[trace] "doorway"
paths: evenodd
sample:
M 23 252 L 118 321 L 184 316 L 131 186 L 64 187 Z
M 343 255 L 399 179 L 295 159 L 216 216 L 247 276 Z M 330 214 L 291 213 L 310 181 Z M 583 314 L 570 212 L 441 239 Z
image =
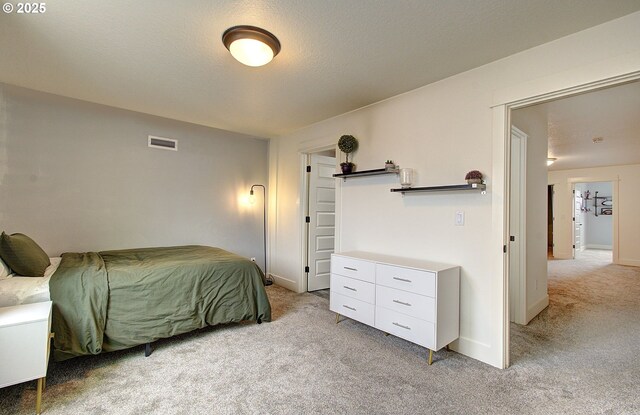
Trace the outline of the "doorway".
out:
M 336 169 L 335 148 L 315 153 L 308 154 L 307 158 L 305 194 L 306 209 L 305 218 L 305 239 L 306 243 L 305 256 L 305 272 L 308 292 L 316 292 L 327 296 L 330 283 L 330 259 L 335 247 L 335 179 L 333 175 Z
M 539 187 L 545 204 L 542 208 L 544 223 L 539 227 L 531 222 L 531 216 L 540 216 L 538 208 L 532 208 L 527 198 L 525 225 L 526 230 L 537 232 L 545 236 L 545 256 L 530 253 L 528 248 L 526 254 L 527 268 L 532 260 L 547 266 L 547 259 L 580 259 L 581 255 L 590 255 L 584 259 L 601 259 L 604 252 L 617 264 L 618 239 L 617 235 L 616 202 L 619 187 L 618 166 L 639 164 L 637 160 L 628 160 L 629 154 L 638 154 L 634 149 L 637 141 L 621 134 L 624 129 L 624 119 L 638 118 L 626 115 L 632 111 L 614 110 L 616 104 L 627 96 L 637 100 L 637 92 L 640 85 L 637 81 L 589 91 L 514 109 L 509 114 L 511 126 L 517 120 L 522 120 L 522 112 L 529 111 L 530 119 L 534 121 L 528 125 L 518 121 L 518 126 L 536 142 L 536 136 L 545 137 L 546 148 L 532 159 L 528 159 L 529 164 L 542 166 L 546 158 L 554 166 L 534 174 L 527 168 L 526 173 L 526 183 L 539 179 L 546 181 Z M 530 279 L 531 273 L 527 273 L 527 279 L 524 285 L 527 290 L 527 302 L 536 304 L 536 298 L 529 298 L 530 289 L 542 286 L 546 294 L 549 286 L 546 268 L 543 280 Z M 517 216 L 518 205 L 510 202 L 508 218 L 509 235 L 513 234 L 514 223 L 511 219 Z M 509 273 L 508 284 L 512 284 L 512 257 L 518 258 L 517 253 L 510 251 L 506 265 Z M 513 313 L 513 287 L 509 286 L 508 306 L 509 314 Z M 511 166 L 509 172 L 510 192 L 514 181 L 518 181 Z M 638 108 L 638 105 L 629 105 L 628 100 L 626 107 Z M 505 350 L 509 350 L 508 337 Z M 519 327 L 516 332 L 527 329 Z M 598 190 L 598 200 L 594 198 Z
M 576 182 L 573 189 L 575 210 L 574 217 L 575 226 L 573 227 L 574 233 L 573 237 L 574 241 L 573 259 L 578 260 L 593 256 L 597 256 L 602 259 L 608 258 L 609 263 L 613 262 L 614 206 L 613 192 L 614 182 Z M 593 250 L 602 251 L 597 253 Z

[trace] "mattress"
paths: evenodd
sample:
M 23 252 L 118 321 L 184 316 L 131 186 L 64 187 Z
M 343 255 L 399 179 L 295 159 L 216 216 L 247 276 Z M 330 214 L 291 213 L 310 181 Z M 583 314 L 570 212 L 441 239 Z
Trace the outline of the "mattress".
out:
M 49 280 L 60 264 L 61 258 L 59 257 L 50 258 L 51 265 L 47 268 L 43 277 L 26 277 L 13 274 L 7 278 L 0 279 L 0 307 L 4 307 L 25 304 L 50 301 Z

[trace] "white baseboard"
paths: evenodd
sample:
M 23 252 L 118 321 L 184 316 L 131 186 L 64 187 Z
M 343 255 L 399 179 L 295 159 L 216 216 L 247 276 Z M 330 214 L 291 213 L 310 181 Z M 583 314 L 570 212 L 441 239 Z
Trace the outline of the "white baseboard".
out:
M 295 281 L 273 274 L 269 274 L 272 276 L 274 283 L 275 284 L 292 291 L 297 292 L 298 292 L 297 285 L 298 285 Z
M 595 249 L 608 250 L 612 250 L 612 246 L 610 245 L 589 244 L 588 244 L 586 246 L 587 249 Z
M 546 295 L 538 301 L 532 305 L 527 310 L 527 314 L 526 318 L 527 324 L 536 316 L 542 311 L 549 305 L 549 297 L 550 296 Z
M 625 259 L 619 258 L 617 264 L 623 265 L 640 267 L 640 260 L 630 259 Z
M 494 350 L 490 347 L 492 346 L 464 337 L 460 337 L 455 341 L 451 343 L 450 348 L 455 351 L 469 357 L 473 358 L 482 362 L 498 368 L 502 368 L 501 356 L 496 358 Z

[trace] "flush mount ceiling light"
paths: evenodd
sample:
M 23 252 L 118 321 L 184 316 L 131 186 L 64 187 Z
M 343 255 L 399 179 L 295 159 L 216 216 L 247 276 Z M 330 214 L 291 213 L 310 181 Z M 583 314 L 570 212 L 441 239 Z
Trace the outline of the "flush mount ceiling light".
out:
M 222 38 L 223 43 L 235 59 L 246 65 L 255 67 L 264 65 L 268 63 L 280 52 L 281 46 L 279 40 L 271 33 L 263 29 L 252 26 L 241 25 L 232 27 L 228 29 L 223 33 Z
M 553 158 L 549 157 L 551 158 L 547 158 L 547 166 L 549 166 L 554 163 L 557 159 L 558 158 Z

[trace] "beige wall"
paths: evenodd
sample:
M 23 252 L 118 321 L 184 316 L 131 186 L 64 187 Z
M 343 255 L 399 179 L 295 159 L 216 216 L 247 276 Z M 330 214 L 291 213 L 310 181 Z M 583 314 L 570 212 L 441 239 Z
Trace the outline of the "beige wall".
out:
M 558 258 L 572 258 L 572 227 L 573 201 L 572 188 L 575 183 L 588 182 L 601 182 L 608 181 L 612 182 L 614 202 L 613 229 L 613 236 L 614 262 L 624 265 L 640 266 L 640 215 L 636 212 L 640 202 L 640 194 L 637 187 L 640 182 L 640 165 L 627 165 L 582 169 L 554 171 L 549 172 L 548 178 L 549 184 L 554 184 L 555 195 L 554 200 L 556 210 L 554 228 L 554 255 Z
M 261 265 L 263 256 L 261 204 L 251 208 L 241 203 L 252 183 L 266 183 L 268 141 L 233 133 L 85 102 L 7 85 L 0 83 L 0 230 L 25 233 L 32 236 L 52 256 L 67 251 L 89 251 L 135 247 L 199 244 L 215 245 L 248 257 L 255 256 Z M 179 152 L 147 148 L 147 135 L 179 139 Z
M 393 177 L 363 178 L 337 183 L 337 250 L 359 249 L 458 264 L 462 267 L 461 294 L 461 338 L 452 347 L 459 352 L 499 367 L 505 364 L 505 340 L 509 325 L 505 324 L 503 255 L 505 198 L 504 183 L 504 141 L 505 129 L 500 109 L 492 110 L 492 106 L 527 98 L 640 69 L 640 44 L 634 40 L 640 38 L 640 13 L 631 15 L 444 80 L 359 110 L 321 122 L 271 142 L 270 175 L 271 191 L 277 195 L 270 226 L 272 230 L 271 242 L 272 272 L 277 275 L 277 282 L 298 290 L 303 290 L 301 185 L 303 174 L 299 153 L 336 143 L 341 134 L 354 134 L 360 141 L 360 148 L 353 158 L 359 169 L 379 168 L 387 158 L 392 158 L 402 166 L 416 168 L 418 185 L 434 185 L 462 183 L 467 170 L 478 169 L 487 176 L 489 194 L 467 193 L 420 194 L 403 197 L 388 191 L 399 184 Z M 465 226 L 454 226 L 455 211 L 465 211 Z

